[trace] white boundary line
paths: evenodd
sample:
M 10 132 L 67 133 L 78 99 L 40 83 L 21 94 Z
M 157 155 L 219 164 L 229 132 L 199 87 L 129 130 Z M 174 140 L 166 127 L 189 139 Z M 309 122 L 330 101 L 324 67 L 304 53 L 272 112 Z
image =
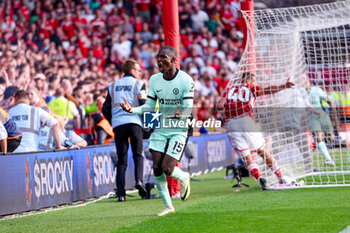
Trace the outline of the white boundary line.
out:
M 37 211 L 33 210 L 29 212 L 24 212 L 5 216 L 2 218 L 0 220 L 1 221 L 12 219 L 19 218 L 36 215 L 46 213 L 53 211 L 63 210 L 66 209 L 80 207 L 85 206 L 92 203 L 108 198 L 109 198 L 115 194 L 114 192 L 109 192 L 109 193 L 103 196 L 102 196 L 95 200 L 85 202 L 85 203 L 78 205 L 77 203 L 81 202 L 82 201 L 78 201 L 70 204 L 67 204 L 67 206 L 60 206 L 56 208 L 54 207 L 44 207 L 48 209 L 39 210 Z M 191 177 L 198 176 L 204 173 L 198 171 L 197 173 L 192 173 Z M 135 189 L 135 190 L 126 191 L 127 194 L 133 193 L 139 191 Z M 212 169 L 213 170 L 220 170 L 224 168 L 222 167 L 218 167 L 220 168 Z M 204 174 L 208 173 L 210 171 L 207 169 Z
M 88 201 L 80 205 L 76 203 L 81 203 L 81 201 L 73 202 L 75 203 L 68 204 L 68 206 L 60 206 L 56 208 L 52 207 L 44 207 L 48 209 L 45 209 L 36 211 L 26 212 L 18 214 L 14 214 L 6 216 L 5 216 L 1 219 L 0 220 L 1 221 L 19 218 L 30 216 L 37 215 L 54 211 L 63 210 L 73 208 L 82 207 L 96 202 L 101 200 L 109 198 L 115 194 L 114 192 L 110 192 L 107 194 L 102 196 L 95 200 Z M 127 194 L 137 192 L 137 190 L 132 190 L 130 191 L 126 191 Z
M 336 185 L 309 185 L 293 186 L 277 187 L 267 187 L 267 190 L 286 190 L 291 189 L 308 188 L 319 188 L 336 187 L 349 187 L 350 185 L 350 184 L 340 184 Z

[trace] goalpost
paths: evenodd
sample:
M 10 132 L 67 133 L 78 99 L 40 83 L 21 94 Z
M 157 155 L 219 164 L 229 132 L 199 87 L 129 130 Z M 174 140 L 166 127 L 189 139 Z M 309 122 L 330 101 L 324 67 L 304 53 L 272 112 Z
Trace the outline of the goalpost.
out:
M 332 148 L 328 149 L 335 163 L 334 167 L 327 166 L 323 157 L 319 151 L 312 146 L 314 140 L 309 131 L 307 78 L 312 80 L 324 90 L 344 93 L 350 85 L 350 1 L 343 1 L 334 3 L 299 7 L 259 10 L 252 12 L 242 12 L 247 24 L 247 46 L 233 78 L 228 85 L 229 86 L 236 82 L 244 72 L 251 72 L 256 74 L 257 85 L 264 87 L 284 84 L 289 76 L 295 84 L 295 88 L 284 90 L 275 94 L 256 98 L 254 119 L 260 124 L 265 137 L 267 149 L 272 153 L 278 162 L 284 175 L 298 181 L 299 187 L 313 187 L 350 186 L 350 151 L 348 147 L 350 139 L 350 124 L 342 121 L 338 140 L 333 141 Z M 274 175 L 258 155 L 256 157 L 260 171 L 267 180 L 269 189 L 282 188 L 278 184 Z M 341 119 L 346 108 L 343 101 L 338 101 L 338 111 L 336 115 Z M 254 26 L 248 22 L 254 22 Z

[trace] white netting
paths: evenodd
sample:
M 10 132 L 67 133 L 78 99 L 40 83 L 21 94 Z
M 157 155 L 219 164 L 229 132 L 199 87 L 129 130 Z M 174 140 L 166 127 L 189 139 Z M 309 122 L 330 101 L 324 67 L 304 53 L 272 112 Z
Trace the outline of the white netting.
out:
M 301 7 L 260 10 L 252 13 L 243 12 L 246 22 L 254 22 L 254 28 L 248 27 L 248 43 L 233 80 L 229 83 L 228 88 L 238 82 L 244 72 L 255 73 L 257 84 L 262 87 L 284 84 L 289 76 L 296 85 L 295 88 L 284 90 L 275 94 L 262 96 L 256 99 L 255 118 L 261 125 L 268 149 L 276 158 L 284 175 L 300 180 L 304 180 L 306 185 L 350 185 L 350 152 L 345 141 L 349 141 L 349 123 L 346 127 L 346 106 L 349 111 L 350 93 L 348 89 L 350 80 L 350 13 L 350 1 Z M 314 81 L 332 97 L 338 108 L 337 116 L 341 122 L 337 126 L 340 135 L 328 145 L 330 154 L 336 165 L 332 167 L 326 165 L 326 160 L 317 149 L 310 148 L 314 140 L 308 131 L 309 121 L 306 115 L 308 103 L 307 78 Z M 277 183 L 274 175 L 261 159 L 257 158 L 260 170 L 271 188 Z M 334 93 L 339 93 L 335 98 Z M 254 14 L 254 19 L 250 17 Z

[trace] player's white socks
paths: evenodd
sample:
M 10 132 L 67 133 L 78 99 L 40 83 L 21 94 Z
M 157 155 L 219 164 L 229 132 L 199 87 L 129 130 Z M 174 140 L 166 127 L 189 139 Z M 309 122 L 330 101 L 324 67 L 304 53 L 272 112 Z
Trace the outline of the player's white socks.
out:
M 318 141 L 317 146 L 319 150 L 325 158 L 328 161 L 332 161 L 332 160 L 329 153 L 326 145 L 325 142 L 321 141 L 323 142 L 319 142 Z
M 171 177 L 180 181 L 182 181 L 188 177 L 188 173 L 181 170 L 179 167 L 175 166 L 173 172 L 170 176 Z
M 156 186 L 158 190 L 158 193 L 162 200 L 165 206 L 172 206 L 172 203 L 168 188 L 168 185 L 165 174 L 164 173 L 160 176 L 154 176 Z

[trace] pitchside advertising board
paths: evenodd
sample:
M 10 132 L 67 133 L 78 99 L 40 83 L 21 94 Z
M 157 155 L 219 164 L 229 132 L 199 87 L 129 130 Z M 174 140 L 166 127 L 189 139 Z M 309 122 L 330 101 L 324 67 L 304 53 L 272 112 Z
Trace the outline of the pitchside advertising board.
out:
M 112 191 L 116 188 L 115 181 L 116 171 L 114 165 L 117 157 L 114 144 L 109 146 L 91 147 L 78 150 L 71 150 L 55 152 L 33 153 L 29 153 L 0 156 L 0 215 L 4 215 L 32 210 L 37 210 L 47 207 L 56 206 L 103 195 Z M 233 162 L 230 143 L 226 134 L 217 134 L 189 138 L 194 145 L 194 156 L 190 161 L 186 155 L 183 156 L 182 163 L 182 167 L 186 170 L 190 164 L 191 172 L 196 173 L 227 165 Z M 130 148 L 129 147 L 128 166 L 126 176 L 126 189 L 132 189 L 134 185 L 134 165 Z M 145 158 L 144 173 L 144 183 L 153 182 L 152 166 L 152 162 Z M 144 140 L 144 148 L 148 148 L 148 142 Z

